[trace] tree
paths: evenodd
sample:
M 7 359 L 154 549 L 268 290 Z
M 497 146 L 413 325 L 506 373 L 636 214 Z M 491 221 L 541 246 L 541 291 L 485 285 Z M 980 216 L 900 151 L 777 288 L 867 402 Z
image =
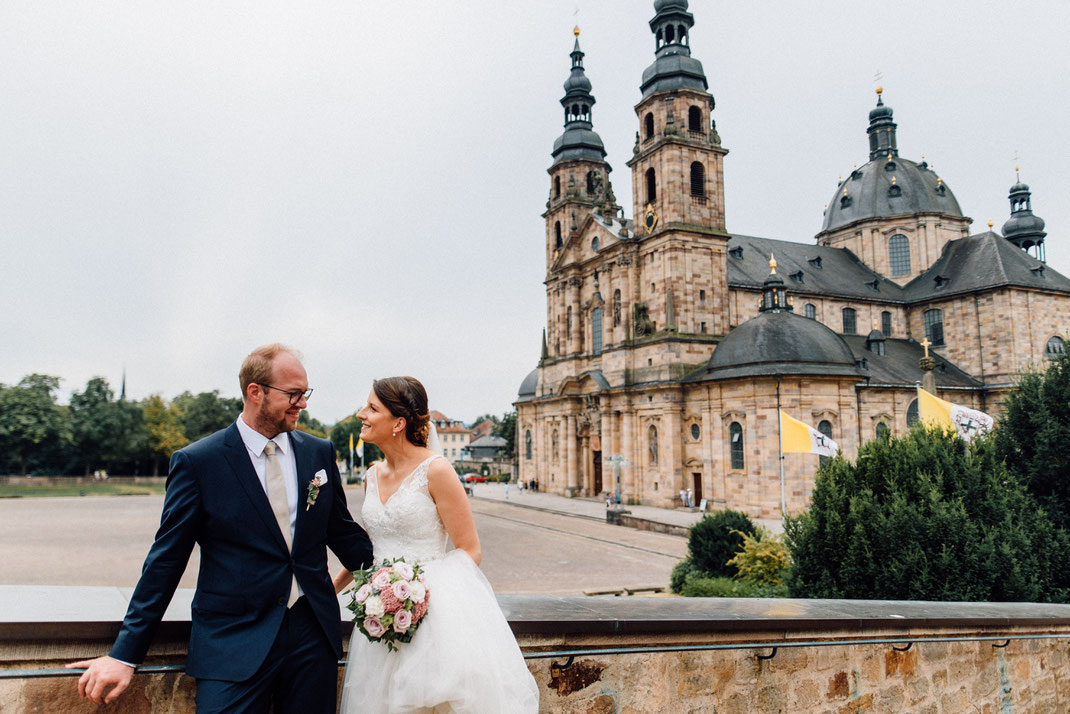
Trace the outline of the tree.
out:
M 30 374 L 13 387 L 0 386 L 0 447 L 6 456 L 16 463 L 22 475 L 27 474 L 27 465 L 33 461 L 50 461 L 50 452 L 62 451 L 66 425 L 63 410 L 55 403 L 55 393 L 59 387 L 60 378 L 41 374 Z
M 165 402 L 160 395 L 152 395 L 143 402 L 142 409 L 148 436 L 148 447 L 152 455 L 153 475 L 158 475 L 160 459 L 168 460 L 175 451 L 189 444 L 182 427 L 182 414 L 176 405 Z
M 1070 531 L 1070 454 L 1066 453 L 1070 440 L 1070 354 L 1063 353 L 1051 360 L 1045 370 L 1030 370 L 1023 374 L 1016 389 L 1009 394 L 1004 404 L 1005 410 L 995 433 L 997 455 L 1006 461 L 1008 467 L 1032 492 L 1056 524 Z
M 230 425 L 242 411 L 243 403 L 240 398 L 219 397 L 218 389 L 213 391 L 200 393 L 195 396 L 187 391 L 175 397 L 173 402 L 183 413 L 183 431 L 191 443 Z
M 992 437 L 975 438 L 969 445 L 951 433 L 915 425 L 907 435 L 897 439 L 886 435 L 863 444 L 854 464 L 839 456 L 819 468 L 809 511 L 784 522 L 794 564 L 788 584 L 794 595 L 803 597 L 971 601 L 1066 601 L 1070 584 L 1070 542 L 1065 531 L 1054 526 L 1037 502 L 997 456 Z
M 106 380 L 101 377 L 94 377 L 88 381 L 83 391 L 73 393 L 70 400 L 70 413 L 71 435 L 74 447 L 86 476 L 99 467 L 115 472 L 136 473 L 144 461 L 150 458 L 150 439 L 141 408 L 137 404 L 123 400 L 114 401 L 114 394 Z
M 320 421 L 310 416 L 306 410 L 302 410 L 299 415 L 297 429 L 315 436 L 322 438 L 327 438 L 328 428 Z
M 354 414 L 341 420 L 329 429 L 327 438 L 333 443 L 337 455 L 349 462 L 349 445 L 351 435 L 355 450 L 359 440 L 359 433 L 363 423 Z M 365 465 L 382 458 L 382 452 L 373 444 L 365 443 L 363 447 L 364 451 L 363 461 Z M 361 464 L 361 459 L 354 454 L 357 465 Z
M 510 412 L 505 413 L 500 420 L 497 420 L 497 425 L 492 433 L 496 436 L 500 437 L 506 440 L 507 444 L 504 450 L 503 454 L 511 459 L 515 459 L 516 455 L 517 412 L 515 410 Z

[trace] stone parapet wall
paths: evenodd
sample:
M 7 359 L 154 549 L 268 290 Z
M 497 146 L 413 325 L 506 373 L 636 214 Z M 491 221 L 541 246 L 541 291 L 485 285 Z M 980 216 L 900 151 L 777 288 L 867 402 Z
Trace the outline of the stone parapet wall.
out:
M 504 595 L 499 598 L 541 692 L 540 712 L 587 714 L 814 712 L 821 714 L 868 712 L 952 713 L 1062 712 L 1070 710 L 1070 606 L 1021 603 L 946 603 L 875 601 L 571 597 Z M 43 588 L 0 586 L 0 671 L 54 670 L 66 663 L 107 651 L 124 607 L 80 605 L 105 602 L 100 588 Z M 77 697 L 74 677 L 0 679 L 0 712 L 97 712 L 99 708 Z M 130 690 L 108 712 L 194 712 L 195 681 L 180 672 L 137 674 Z M 150 665 L 179 665 L 184 661 L 190 591 L 180 591 L 146 663 Z M 41 603 L 69 603 L 62 611 Z

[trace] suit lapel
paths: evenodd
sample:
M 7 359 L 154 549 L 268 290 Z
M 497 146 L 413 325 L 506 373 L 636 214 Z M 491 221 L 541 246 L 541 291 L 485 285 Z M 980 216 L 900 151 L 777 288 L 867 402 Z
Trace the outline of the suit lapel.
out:
M 254 469 L 244 442 L 236 425 L 232 425 L 226 432 L 224 439 L 226 459 L 248 498 L 279 546 L 285 551 L 286 544 L 265 491 Z
M 305 435 L 296 430 L 290 433 L 290 442 L 293 449 L 296 467 L 297 485 L 297 513 L 294 538 L 296 551 L 296 544 L 302 531 L 302 525 L 306 517 L 307 510 L 306 503 L 308 487 L 313 477 L 313 450 Z

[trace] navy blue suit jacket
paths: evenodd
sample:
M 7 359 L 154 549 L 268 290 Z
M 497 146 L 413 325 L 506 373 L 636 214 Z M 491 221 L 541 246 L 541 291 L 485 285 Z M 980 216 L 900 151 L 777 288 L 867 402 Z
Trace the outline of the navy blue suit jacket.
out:
M 366 533 L 349 514 L 331 443 L 298 431 L 290 432 L 297 469 L 298 504 L 292 555 L 289 551 L 236 425 L 232 425 L 174 453 L 171 460 L 160 527 L 148 555 L 111 656 L 124 662 L 141 663 L 187 564 L 195 542 L 200 545 L 200 566 L 192 610 L 192 627 L 186 670 L 193 677 L 242 682 L 252 676 L 263 662 L 281 626 L 293 573 L 339 658 L 343 652 L 339 608 L 327 567 L 328 546 L 350 570 L 366 567 L 372 560 L 372 546 Z M 314 505 L 306 511 L 308 484 L 321 468 L 329 476 Z

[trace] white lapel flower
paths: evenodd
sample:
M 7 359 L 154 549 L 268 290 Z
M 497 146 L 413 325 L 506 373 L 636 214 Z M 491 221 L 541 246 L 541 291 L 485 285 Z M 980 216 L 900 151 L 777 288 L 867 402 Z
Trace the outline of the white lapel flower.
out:
M 318 497 L 320 488 L 327 483 L 327 475 L 325 469 L 321 469 L 315 473 L 313 478 L 308 485 L 306 501 L 306 512 L 315 504 Z

